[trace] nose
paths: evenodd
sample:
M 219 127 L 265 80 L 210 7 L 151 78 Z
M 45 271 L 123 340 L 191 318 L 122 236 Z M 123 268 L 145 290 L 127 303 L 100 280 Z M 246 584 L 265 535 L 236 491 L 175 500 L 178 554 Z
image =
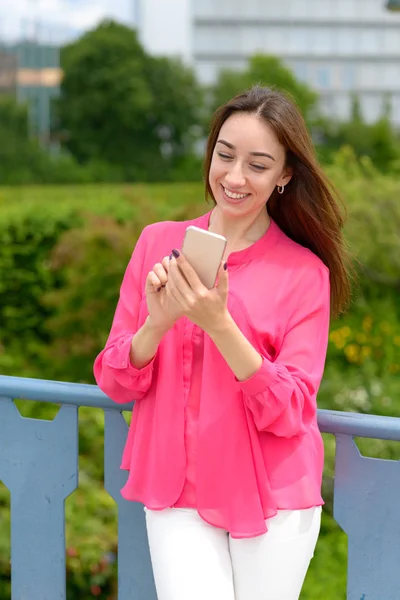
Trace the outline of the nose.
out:
M 231 188 L 236 189 L 240 188 L 244 186 L 246 181 L 241 164 L 238 161 L 233 164 L 229 165 L 229 167 L 225 175 L 225 181 L 227 185 Z

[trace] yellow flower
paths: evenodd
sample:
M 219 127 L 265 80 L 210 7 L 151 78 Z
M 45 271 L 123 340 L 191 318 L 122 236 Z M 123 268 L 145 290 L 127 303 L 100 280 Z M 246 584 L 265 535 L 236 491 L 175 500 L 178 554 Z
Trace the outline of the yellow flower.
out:
M 367 337 L 365 333 L 358 333 L 356 336 L 356 341 L 361 344 L 365 343 L 367 341 Z
M 344 350 L 345 355 L 349 362 L 354 363 L 358 363 L 360 358 L 360 347 L 356 344 L 349 344 Z
M 340 332 L 341 331 L 335 331 L 331 333 L 329 337 L 330 341 L 334 344 L 336 348 L 340 350 L 341 348 L 342 350 L 345 345 L 345 341 L 343 337 Z
M 367 358 L 371 356 L 372 352 L 372 350 L 370 346 L 362 346 L 361 351 L 361 355 L 363 358 Z
M 332 331 L 329 336 L 329 340 L 334 343 L 336 343 L 338 336 L 336 331 Z
M 345 337 L 349 337 L 351 335 L 351 331 L 350 327 L 346 326 L 344 326 L 338 331 L 340 331 L 342 336 Z
M 380 329 L 383 333 L 390 334 L 392 331 L 392 327 L 390 323 L 386 321 L 384 321 L 380 323 Z
M 369 315 L 364 318 L 362 323 L 362 327 L 365 332 L 370 332 L 372 328 L 373 321 L 371 315 L 370 317 Z

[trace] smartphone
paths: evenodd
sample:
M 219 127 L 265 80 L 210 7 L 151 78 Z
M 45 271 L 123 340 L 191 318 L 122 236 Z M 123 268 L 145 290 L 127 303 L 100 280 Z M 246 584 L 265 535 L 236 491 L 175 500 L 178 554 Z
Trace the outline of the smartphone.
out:
M 215 285 L 218 271 L 225 252 L 227 241 L 225 237 L 194 226 L 187 227 L 185 236 L 182 247 L 182 253 L 196 272 L 205 287 L 212 289 Z

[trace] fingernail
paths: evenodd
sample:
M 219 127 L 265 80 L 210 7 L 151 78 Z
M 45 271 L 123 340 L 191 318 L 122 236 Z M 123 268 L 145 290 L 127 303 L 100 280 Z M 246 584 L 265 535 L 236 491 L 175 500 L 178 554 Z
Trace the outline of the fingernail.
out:
M 226 261 L 223 266 L 224 270 L 226 271 L 228 269 L 228 265 Z
M 157 287 L 157 292 L 160 292 L 162 288 L 162 286 L 161 285 L 158 289 Z
M 172 250 L 172 255 L 176 258 L 178 258 L 180 255 L 179 251 L 175 249 Z
M 173 256 L 172 252 L 169 257 L 169 260 L 172 260 Z

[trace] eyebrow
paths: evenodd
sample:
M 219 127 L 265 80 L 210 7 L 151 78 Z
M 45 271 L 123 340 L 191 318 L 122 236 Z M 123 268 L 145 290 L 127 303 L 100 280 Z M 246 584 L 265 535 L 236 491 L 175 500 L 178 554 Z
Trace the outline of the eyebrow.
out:
M 254 151 L 249 153 L 251 154 L 249 155 L 269 158 L 275 161 L 275 158 L 271 155 L 267 153 Z M 221 139 L 216 142 L 222 144 L 233 150 L 235 150 L 236 149 L 234 145 L 224 140 Z

